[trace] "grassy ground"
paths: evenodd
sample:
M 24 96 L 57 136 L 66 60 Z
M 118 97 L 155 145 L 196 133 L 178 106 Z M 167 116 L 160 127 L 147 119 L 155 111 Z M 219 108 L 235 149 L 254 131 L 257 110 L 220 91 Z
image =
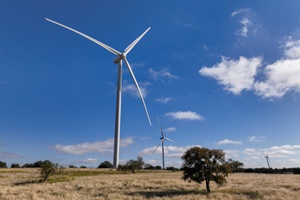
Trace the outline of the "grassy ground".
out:
M 211 194 L 206 193 L 204 184 L 189 183 L 181 180 L 182 172 L 168 172 L 162 171 L 150 173 L 140 172 L 136 174 L 123 173 L 119 173 L 115 171 L 94 169 L 66 169 L 63 174 L 51 177 L 46 183 L 40 183 L 38 169 L 0 169 L 0 199 L 6 200 L 19 199 L 58 199 L 86 200 L 95 199 L 116 199 L 120 200 L 124 199 L 133 200 L 148 199 L 163 200 L 172 199 L 179 200 L 183 199 L 187 200 L 192 199 L 228 200 L 259 199 L 271 200 L 291 199 L 298 200 L 300 197 L 300 176 L 288 174 L 284 175 L 250 174 L 233 174 L 228 177 L 227 183 L 223 187 L 219 187 L 212 183 L 211 186 Z

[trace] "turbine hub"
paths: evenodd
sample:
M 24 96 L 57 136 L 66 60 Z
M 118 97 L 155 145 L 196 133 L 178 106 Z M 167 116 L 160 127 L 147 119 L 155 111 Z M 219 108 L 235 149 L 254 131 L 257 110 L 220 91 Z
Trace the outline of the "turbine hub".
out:
M 121 55 L 117 55 L 119 56 L 114 59 L 114 63 L 117 64 L 125 57 L 123 54 L 119 54 Z

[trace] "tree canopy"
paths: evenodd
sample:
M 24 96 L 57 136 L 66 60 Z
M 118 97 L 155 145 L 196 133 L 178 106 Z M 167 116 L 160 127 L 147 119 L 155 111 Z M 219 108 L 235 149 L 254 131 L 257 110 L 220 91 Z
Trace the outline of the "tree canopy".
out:
M 1 161 L 0 162 L 0 168 L 7 168 L 7 164 L 5 162 Z
M 229 161 L 227 161 L 231 169 L 231 172 L 238 172 L 242 171 L 242 167 L 245 165 L 241 162 L 230 159 L 227 160 Z
M 210 184 L 209 186 L 210 181 L 214 181 L 217 185 L 222 185 L 227 181 L 225 179 L 230 171 L 230 167 L 225 160 L 225 153 L 221 150 L 212 150 L 205 148 L 195 147 L 188 149 L 182 157 L 183 163 L 182 167 L 183 173 L 183 179 L 187 181 L 194 181 L 198 183 L 201 183 L 205 181 L 206 185 L 207 192 L 210 192 Z
M 100 164 L 98 167 L 99 168 L 112 168 L 113 166 L 109 161 L 105 161 L 101 163 Z

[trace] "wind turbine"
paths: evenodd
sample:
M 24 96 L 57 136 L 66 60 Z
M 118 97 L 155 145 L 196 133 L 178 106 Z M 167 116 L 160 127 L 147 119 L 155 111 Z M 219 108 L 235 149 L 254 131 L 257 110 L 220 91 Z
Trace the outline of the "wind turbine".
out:
M 270 168 L 270 160 L 268 155 L 265 156 L 265 157 L 267 161 L 268 168 Z
M 160 129 L 161 135 L 160 141 L 158 145 L 154 151 L 152 152 L 155 153 L 155 152 L 160 145 L 162 145 L 162 157 L 163 169 L 165 169 L 165 165 L 164 154 L 164 140 L 167 140 L 171 142 L 175 143 L 175 142 L 168 138 L 164 136 L 164 135 L 161 125 L 160 125 Z M 157 119 L 159 124 L 160 124 L 159 120 L 158 116 Z
M 119 163 L 119 155 L 120 137 L 120 133 L 121 111 L 121 105 L 122 85 L 122 61 L 124 61 L 130 73 L 135 84 L 143 104 L 149 123 L 151 126 L 151 121 L 142 93 L 134 74 L 130 65 L 126 58 L 127 55 L 132 49 L 139 41 L 150 29 L 150 27 L 145 31 L 126 48 L 123 53 L 122 53 L 107 45 L 87 35 L 67 26 L 52 20 L 45 18 L 46 20 L 76 33 L 88 39 L 102 47 L 117 56 L 114 60 L 114 64 L 118 64 L 118 79 L 117 83 L 116 104 L 116 108 L 115 127 L 114 150 L 113 168 L 117 168 Z

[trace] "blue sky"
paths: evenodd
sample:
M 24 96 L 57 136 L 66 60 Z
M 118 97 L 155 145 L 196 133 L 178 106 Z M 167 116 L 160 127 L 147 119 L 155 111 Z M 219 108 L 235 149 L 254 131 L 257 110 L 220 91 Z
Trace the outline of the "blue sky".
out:
M 196 145 L 214 149 L 224 149 L 227 157 L 243 162 L 246 167 L 267 167 L 265 155 L 270 156 L 271 166 L 275 168 L 300 166 L 300 105 L 300 29 L 299 2 L 295 0 L 287 1 L 272 0 L 258 1 L 209 1 L 63 1 L 0 1 L 0 160 L 9 164 L 14 163 L 24 164 L 47 159 L 65 165 L 83 165 L 95 167 L 105 160 L 112 161 L 115 111 L 115 95 L 117 76 L 117 66 L 113 62 L 115 56 L 101 47 L 74 33 L 46 21 L 46 17 L 76 29 L 122 52 L 134 40 L 149 27 L 152 28 L 127 56 L 143 92 L 153 125 L 149 126 L 148 120 L 127 69 L 123 67 L 123 86 L 120 163 L 141 155 L 146 162 L 155 165 L 161 165 L 161 148 L 152 154 L 159 141 L 160 136 L 159 127 L 156 117 L 159 116 L 165 135 L 177 143 L 165 142 L 166 166 L 181 166 L 181 156 L 188 148 Z

